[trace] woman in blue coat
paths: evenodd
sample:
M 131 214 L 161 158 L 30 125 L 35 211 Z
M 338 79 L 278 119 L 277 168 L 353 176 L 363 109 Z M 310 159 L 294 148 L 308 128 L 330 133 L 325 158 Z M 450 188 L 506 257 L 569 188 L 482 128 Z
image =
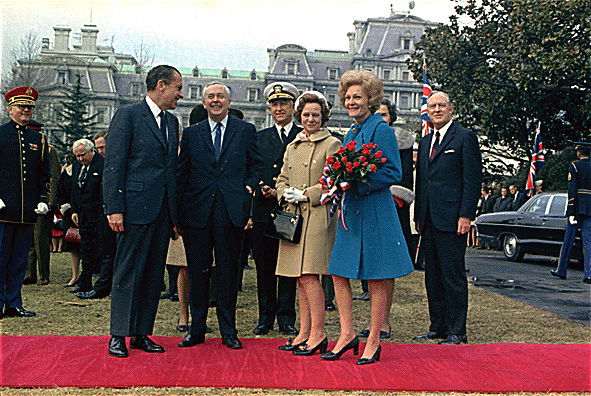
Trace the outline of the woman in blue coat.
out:
M 369 286 L 371 310 L 370 332 L 364 352 L 356 364 L 361 365 L 379 361 L 381 350 L 379 343 L 380 330 L 389 308 L 388 301 L 393 291 L 394 279 L 409 274 L 413 268 L 392 196 L 389 189 L 391 185 L 400 182 L 402 174 L 397 142 L 395 135 L 379 114 L 373 114 L 383 98 L 383 82 L 369 71 L 349 71 L 344 73 L 340 82 L 339 93 L 341 102 L 355 122 L 345 138 L 344 144 L 356 140 L 358 148 L 367 143 L 374 143 L 387 160 L 383 167 L 370 175 L 367 183 L 357 183 L 345 195 L 345 220 L 348 230 L 339 225 L 328 271 L 333 276 L 336 298 L 339 310 L 341 331 L 339 339 L 333 350 L 321 356 L 327 360 L 337 360 L 348 348 L 357 351 L 359 342 L 352 324 L 352 294 L 349 279 L 368 280 Z

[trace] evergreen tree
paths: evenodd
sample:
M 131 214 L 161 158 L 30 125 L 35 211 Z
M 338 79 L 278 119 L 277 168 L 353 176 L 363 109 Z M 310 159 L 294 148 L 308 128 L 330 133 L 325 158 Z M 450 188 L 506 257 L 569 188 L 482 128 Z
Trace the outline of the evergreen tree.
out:
M 97 124 L 94 120 L 98 115 L 98 113 L 90 115 L 88 109 L 90 103 L 93 97 L 82 85 L 81 80 L 81 75 L 77 73 L 75 84 L 65 88 L 65 100 L 60 101 L 61 108 L 58 113 L 63 121 L 57 124 L 62 134 L 54 144 L 62 156 L 71 152 L 72 145 L 76 140 L 84 138 L 91 138 L 91 127 Z

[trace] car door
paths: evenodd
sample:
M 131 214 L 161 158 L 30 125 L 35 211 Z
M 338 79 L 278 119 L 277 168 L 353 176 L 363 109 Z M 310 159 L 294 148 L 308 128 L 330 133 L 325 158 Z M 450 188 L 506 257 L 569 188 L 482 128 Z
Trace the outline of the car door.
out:
M 550 202 L 550 195 L 540 195 L 529 201 L 524 211 L 518 213 L 515 219 L 515 233 L 521 244 L 531 244 L 538 240 L 540 235 L 540 229 L 544 226 L 545 220 L 543 219 L 547 212 Z

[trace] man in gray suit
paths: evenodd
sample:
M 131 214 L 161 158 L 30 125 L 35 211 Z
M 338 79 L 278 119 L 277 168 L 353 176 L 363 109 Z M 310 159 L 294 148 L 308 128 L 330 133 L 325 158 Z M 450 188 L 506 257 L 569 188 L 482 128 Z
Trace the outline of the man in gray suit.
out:
M 150 70 L 146 79 L 148 93 L 145 99 L 136 104 L 125 106 L 117 111 L 110 124 L 106 160 L 103 175 L 103 191 L 105 210 L 111 229 L 117 233 L 117 252 L 114 260 L 110 333 L 109 354 L 116 357 L 128 357 L 125 337 L 131 336 L 130 348 L 142 350 L 149 353 L 161 353 L 165 350 L 147 337 L 152 334 L 158 304 L 170 234 L 177 223 L 174 169 L 177 159 L 179 122 L 177 118 L 166 111 L 176 108 L 177 101 L 182 98 L 182 77 L 178 70 L 171 66 L 161 65 Z

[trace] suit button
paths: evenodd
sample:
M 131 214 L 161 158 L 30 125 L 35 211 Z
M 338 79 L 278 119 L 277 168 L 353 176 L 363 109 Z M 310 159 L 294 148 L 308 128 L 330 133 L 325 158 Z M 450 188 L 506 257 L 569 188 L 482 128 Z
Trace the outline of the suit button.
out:
M 277 168 L 277 164 L 275 164 L 274 163 L 273 168 Z
M 355 210 L 354 214 L 355 213 L 357 215 L 361 214 L 360 213 L 360 211 L 359 210 Z
M 305 205 L 303 208 L 304 211 L 308 209 L 307 208 Z

